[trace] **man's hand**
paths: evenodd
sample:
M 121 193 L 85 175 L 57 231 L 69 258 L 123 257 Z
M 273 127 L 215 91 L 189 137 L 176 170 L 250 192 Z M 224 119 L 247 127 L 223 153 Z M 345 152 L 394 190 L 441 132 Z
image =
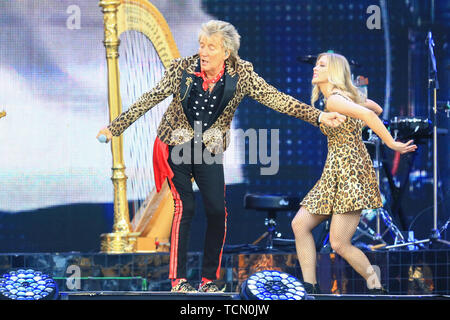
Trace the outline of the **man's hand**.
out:
M 99 132 L 96 137 L 98 139 L 100 135 L 105 135 L 107 139 L 105 142 L 107 143 L 111 140 L 113 136 L 110 130 L 106 127 L 102 128 Z
M 323 112 L 321 115 L 321 117 L 320 122 L 327 126 L 332 127 L 337 127 L 343 123 L 346 119 L 346 116 L 336 112 Z

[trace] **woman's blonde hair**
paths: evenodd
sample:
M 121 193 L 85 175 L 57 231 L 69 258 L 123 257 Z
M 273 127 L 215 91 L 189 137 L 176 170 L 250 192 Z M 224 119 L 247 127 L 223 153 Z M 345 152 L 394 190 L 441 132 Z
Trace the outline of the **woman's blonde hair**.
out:
M 364 102 L 365 98 L 355 85 L 352 82 L 351 75 L 350 66 L 346 58 L 340 54 L 325 52 L 327 53 L 322 53 L 317 57 L 317 61 L 324 55 L 328 57 L 328 81 L 332 86 L 332 90 L 338 89 L 348 96 L 352 100 L 356 103 L 360 103 Z M 319 99 L 320 93 L 320 89 L 316 83 L 313 87 L 311 97 L 311 106 Z
M 198 39 L 200 40 L 203 36 L 209 37 L 217 33 L 222 36 L 222 44 L 226 52 L 230 54 L 229 59 L 234 64 L 239 60 L 238 52 L 240 45 L 240 36 L 237 31 L 235 27 L 230 23 L 218 20 L 211 20 L 203 24 L 202 24 Z

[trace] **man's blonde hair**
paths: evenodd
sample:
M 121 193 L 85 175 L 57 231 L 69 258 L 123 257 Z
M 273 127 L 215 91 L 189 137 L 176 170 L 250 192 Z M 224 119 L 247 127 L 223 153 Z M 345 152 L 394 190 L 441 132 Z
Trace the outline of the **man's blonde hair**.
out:
M 234 64 L 239 60 L 238 52 L 240 45 L 240 36 L 237 31 L 235 27 L 231 24 L 227 22 L 218 20 L 211 20 L 203 24 L 202 24 L 198 39 L 200 40 L 203 36 L 211 37 L 214 34 L 220 34 L 222 37 L 222 44 L 225 50 L 230 55 L 228 59 Z

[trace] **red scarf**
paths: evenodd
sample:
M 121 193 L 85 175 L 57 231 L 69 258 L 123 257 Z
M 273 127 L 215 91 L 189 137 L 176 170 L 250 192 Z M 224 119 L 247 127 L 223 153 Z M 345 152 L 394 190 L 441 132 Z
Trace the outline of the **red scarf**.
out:
M 167 144 L 163 143 L 158 137 L 156 137 L 153 149 L 153 160 L 154 176 L 157 192 L 160 192 L 163 184 L 167 177 L 171 181 L 174 175 L 172 170 L 168 163 L 169 152 L 169 148 Z
M 209 84 L 215 83 L 220 80 L 221 77 L 223 76 L 225 68 L 225 63 L 222 67 L 221 71 L 212 79 L 207 79 L 206 74 L 204 71 L 198 72 L 194 72 L 195 75 L 202 78 L 203 80 L 203 82 L 202 87 L 204 91 L 207 91 L 209 86 Z

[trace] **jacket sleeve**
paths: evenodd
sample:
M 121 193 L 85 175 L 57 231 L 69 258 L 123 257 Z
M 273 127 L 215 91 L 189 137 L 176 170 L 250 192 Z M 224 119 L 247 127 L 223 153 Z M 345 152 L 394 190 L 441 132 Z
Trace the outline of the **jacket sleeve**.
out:
M 174 93 L 175 89 L 173 85 L 173 82 L 176 76 L 176 67 L 178 59 L 174 59 L 166 70 L 162 78 L 152 90 L 143 94 L 139 99 L 128 108 L 128 110 L 123 112 L 107 126 L 113 135 L 114 136 L 119 136 L 133 123 L 154 106 L 166 98 Z
M 245 65 L 246 72 L 249 72 L 250 75 L 247 81 L 247 93 L 251 98 L 272 109 L 277 111 L 303 120 L 315 126 L 319 126 L 318 119 L 321 111 L 318 109 L 297 100 L 291 96 L 281 92 L 271 85 L 270 85 L 261 77 L 257 73 L 253 71 L 253 67 L 251 63 L 247 62 Z

